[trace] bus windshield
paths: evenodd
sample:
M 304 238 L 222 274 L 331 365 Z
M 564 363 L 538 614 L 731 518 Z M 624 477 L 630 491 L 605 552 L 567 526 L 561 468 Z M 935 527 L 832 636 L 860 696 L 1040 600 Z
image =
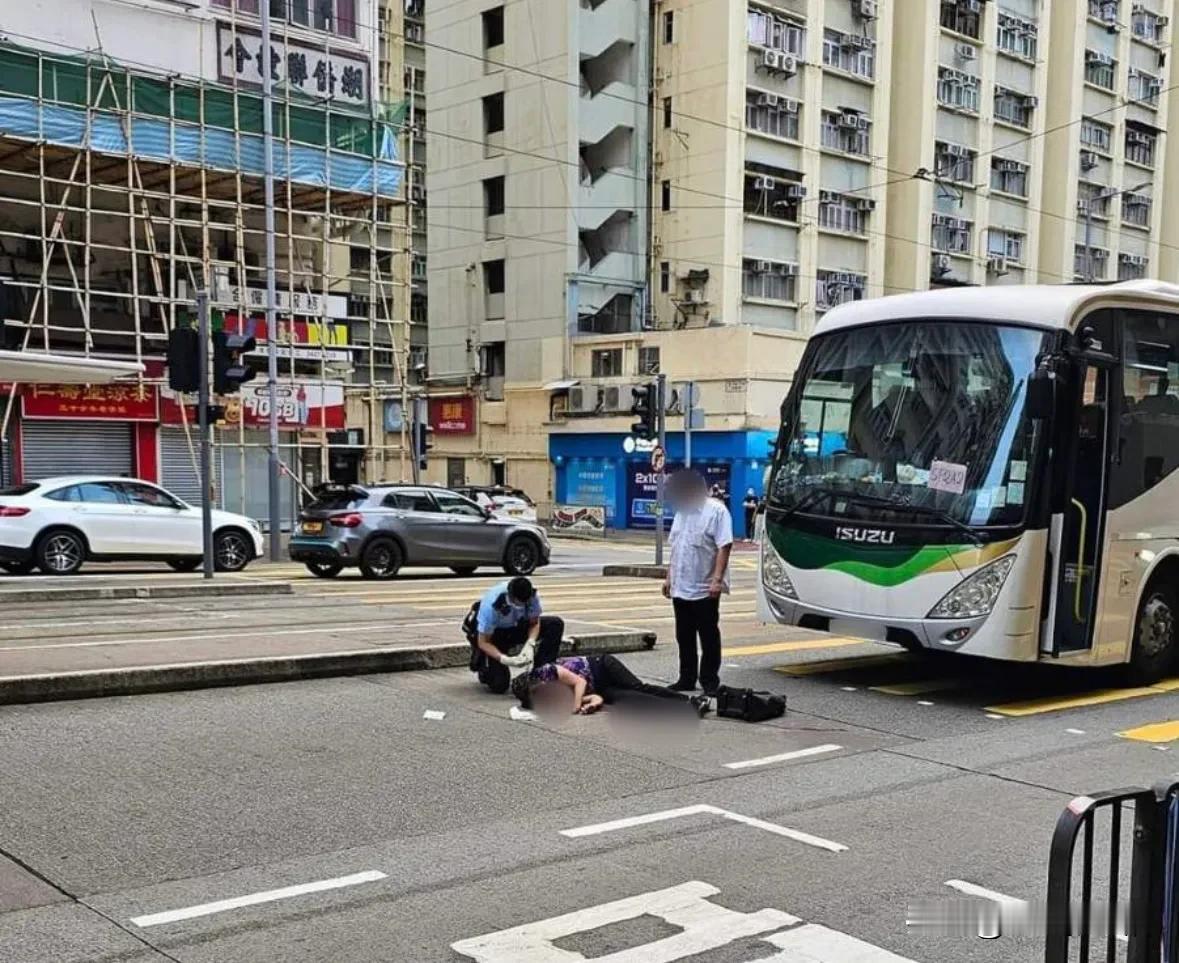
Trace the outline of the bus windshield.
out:
M 777 461 L 768 493 L 771 509 L 856 519 L 878 519 L 883 509 L 892 521 L 961 527 L 1010 526 L 1022 523 L 1031 491 L 1035 448 L 1043 425 L 1025 415 L 1026 385 L 1040 352 L 1047 349 L 1051 332 L 992 323 L 912 320 L 830 332 L 813 338 L 795 384 L 783 407 Z

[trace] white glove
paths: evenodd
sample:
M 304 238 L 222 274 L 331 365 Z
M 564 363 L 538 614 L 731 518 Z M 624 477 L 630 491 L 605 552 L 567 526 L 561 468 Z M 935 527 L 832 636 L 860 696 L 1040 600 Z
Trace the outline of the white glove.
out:
M 501 664 L 510 667 L 518 667 L 531 666 L 532 662 L 532 654 L 523 651 L 515 656 L 504 654 L 501 658 Z

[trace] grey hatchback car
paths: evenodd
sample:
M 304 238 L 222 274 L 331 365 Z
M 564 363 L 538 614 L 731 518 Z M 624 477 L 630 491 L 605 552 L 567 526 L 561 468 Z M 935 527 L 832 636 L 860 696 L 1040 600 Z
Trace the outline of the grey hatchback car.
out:
M 546 533 L 538 525 L 494 517 L 474 502 L 454 492 L 425 485 L 325 486 L 315 489 L 315 498 L 301 514 L 299 525 L 288 546 L 291 560 L 304 563 L 312 575 L 332 579 L 346 567 L 358 567 L 366 579 L 391 579 L 405 566 L 448 567 L 457 574 L 468 575 L 480 567 L 500 567 L 510 575 L 527 575 L 550 562 L 551 547 Z

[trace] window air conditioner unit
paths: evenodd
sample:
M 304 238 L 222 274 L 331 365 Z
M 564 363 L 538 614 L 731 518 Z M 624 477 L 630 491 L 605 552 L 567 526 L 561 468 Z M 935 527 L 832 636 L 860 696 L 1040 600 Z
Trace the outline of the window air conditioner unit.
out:
M 1000 276 L 1007 274 L 1008 270 L 1007 259 L 1003 256 L 990 256 L 987 260 L 987 270 L 989 274 Z
M 771 272 L 773 266 L 772 262 L 765 260 L 755 260 L 753 266 L 754 273 L 764 274 Z
M 981 0 L 965 0 L 962 6 L 968 13 L 980 13 L 982 8 L 981 5 Z
M 1089 209 L 1089 204 L 1087 200 L 1083 198 L 1078 198 L 1077 203 L 1077 209 L 1079 213 L 1084 213 Z
M 787 99 L 783 99 L 782 105 L 786 112 L 794 114 L 798 113 L 799 109 L 799 102 Z
M 774 190 L 776 183 L 775 178 L 767 176 L 756 176 L 753 181 L 753 189 L 766 192 Z
M 1170 17 L 1163 15 L 1165 16 L 1158 16 L 1156 19 L 1156 27 L 1160 29 L 1167 27 L 1169 25 Z
M 950 272 L 951 268 L 951 261 L 949 255 L 945 254 L 933 254 L 931 261 L 932 274 L 936 277 L 941 277 Z
M 1036 109 L 1039 105 L 1039 101 L 1037 95 L 1024 95 L 1024 104 L 1029 109 Z
M 819 193 L 819 202 L 825 204 L 831 204 L 838 203 L 839 199 L 839 195 L 837 192 L 826 190 L 821 190 Z
M 966 43 L 959 43 L 955 45 L 955 53 L 958 58 L 964 61 L 973 61 L 977 59 L 977 50 L 973 45 Z
M 622 410 L 621 399 L 621 388 L 617 385 L 608 385 L 603 388 L 602 393 L 602 410 L 610 412 L 616 412 Z
M 781 54 L 776 50 L 767 48 L 761 51 L 761 66 L 771 72 L 777 71 L 780 67 Z
M 796 275 L 798 271 L 798 265 L 789 263 L 780 263 L 776 265 L 776 273 L 782 276 L 790 277 Z
M 1101 5 L 1100 18 L 1107 26 L 1117 26 L 1118 8 L 1117 3 L 1113 2 L 1107 2 Z
M 763 93 L 758 95 L 757 102 L 758 106 L 767 107 L 778 107 L 779 99 L 776 94 L 768 93 Z
M 859 120 L 860 116 L 858 112 L 846 110 L 841 113 L 839 120 L 839 125 L 846 128 L 855 129 L 859 129 Z
M 878 15 L 878 5 L 877 0 L 859 0 L 855 4 L 855 9 L 861 19 L 875 19 Z
M 688 304 L 695 305 L 702 305 L 706 303 L 705 292 L 701 289 L 692 289 L 686 292 L 685 300 Z
M 788 54 L 781 54 L 779 61 L 779 68 L 781 72 L 787 76 L 794 76 L 798 71 L 798 60 L 794 55 Z
M 570 413 L 583 415 L 596 413 L 599 409 L 601 397 L 601 389 L 597 386 L 577 386 L 569 388 L 569 396 L 568 409 Z
M 860 198 L 855 201 L 856 209 L 863 212 L 870 212 L 874 210 L 876 206 L 876 201 L 871 198 Z
M 858 129 L 866 131 L 870 129 L 871 123 L 870 119 L 867 116 L 861 115 L 857 117 Z
M 1005 159 L 1001 159 L 998 163 L 998 170 L 1006 172 L 1019 172 L 1021 169 L 1021 164 L 1017 161 Z
M 1083 171 L 1090 171 L 1097 167 L 1099 163 L 1099 157 L 1097 153 L 1089 150 L 1083 150 L 1081 153 L 1080 163 Z
M 797 200 L 806 197 L 806 189 L 805 185 L 797 183 L 791 183 L 786 186 L 785 191 L 785 195 L 788 199 Z

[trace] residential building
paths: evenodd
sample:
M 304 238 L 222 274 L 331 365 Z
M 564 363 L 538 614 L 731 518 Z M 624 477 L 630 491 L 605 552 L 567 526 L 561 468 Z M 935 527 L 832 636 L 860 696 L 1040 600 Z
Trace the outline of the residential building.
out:
M 377 461 L 405 464 L 406 448 L 379 429 L 384 400 L 403 393 L 407 324 L 389 296 L 402 177 L 394 129 L 374 100 L 378 9 L 375 0 L 294 0 L 274 7 L 273 40 L 277 330 L 266 329 L 259 0 L 211 0 L 165 5 L 93 0 L 47 0 L 6 7 L 0 45 L 0 84 L 5 101 L 0 133 L 5 161 L 0 176 L 0 245 L 3 249 L 1 316 L 4 345 L 141 361 L 147 373 L 136 385 L 84 389 L 68 386 L 4 386 L 0 408 L 4 480 L 91 471 L 136 475 L 161 482 L 193 501 L 199 498 L 194 404 L 167 391 L 163 359 L 170 331 L 191 321 L 196 290 L 207 286 L 214 305 L 214 325 L 256 336 L 259 348 L 249 362 L 262 371 L 268 339 L 279 340 L 280 456 L 288 471 L 281 516 L 294 518 L 299 484 L 364 477 Z M 214 491 L 220 505 L 266 518 L 268 394 L 264 374 L 224 400 L 225 422 L 215 430 Z

